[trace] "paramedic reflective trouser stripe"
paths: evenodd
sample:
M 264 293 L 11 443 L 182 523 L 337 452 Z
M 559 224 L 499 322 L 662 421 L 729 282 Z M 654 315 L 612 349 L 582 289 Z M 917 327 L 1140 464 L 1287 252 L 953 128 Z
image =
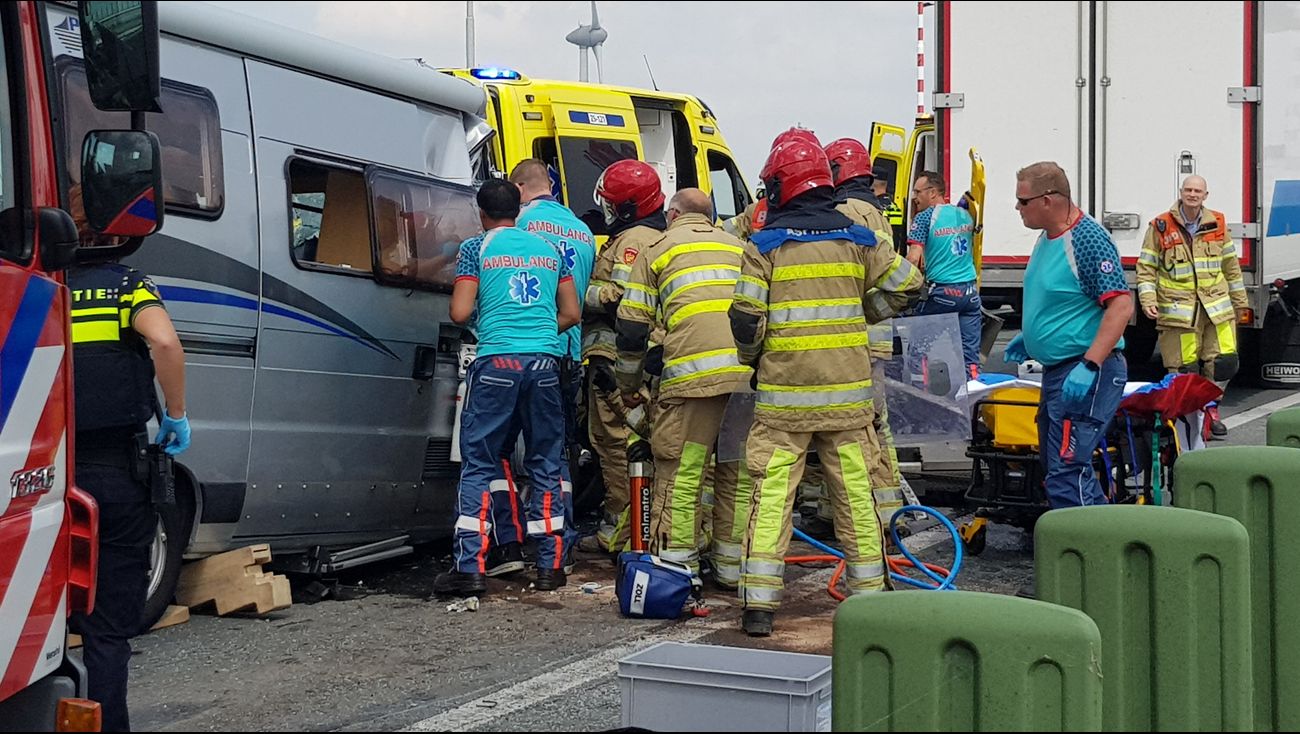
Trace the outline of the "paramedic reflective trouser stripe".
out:
M 742 591 L 745 608 L 776 610 L 780 605 L 783 589 L 784 558 L 788 550 L 792 531 L 792 509 L 810 445 L 818 451 L 835 510 L 835 530 L 846 557 L 848 586 L 853 594 L 885 589 L 884 561 L 880 533 L 872 496 L 870 472 L 880 450 L 874 431 L 869 427 L 844 431 L 809 433 L 786 432 L 756 421 L 746 443 L 747 463 L 756 488 L 742 571 Z
M 459 513 L 454 528 L 456 570 L 466 573 L 484 573 L 490 534 L 494 531 L 492 482 L 505 479 L 500 458 L 521 426 L 528 439 L 523 463 L 532 489 L 524 529 L 537 542 L 538 568 L 560 568 L 564 552 L 568 502 L 563 491 L 565 469 L 563 457 L 565 411 L 560 386 L 558 361 L 554 357 L 529 355 L 481 356 L 471 366 L 467 377 L 469 388 L 462 416 L 461 446 L 462 468 L 458 494 Z M 510 501 L 501 491 L 497 493 L 504 502 Z
M 597 388 L 592 379 L 596 370 L 588 370 L 588 390 L 589 406 L 588 417 L 590 441 L 600 460 L 602 476 L 605 487 L 603 522 L 598 532 L 598 539 L 607 550 L 613 551 L 621 547 L 628 539 L 628 519 L 626 513 L 629 503 L 629 481 L 627 471 L 627 446 L 629 431 L 625 419 L 626 410 L 617 391 L 606 393 Z
M 655 459 L 654 496 L 652 502 L 651 551 L 666 560 L 686 564 L 698 570 L 698 543 L 696 538 L 703 481 L 730 395 L 702 398 L 682 398 L 661 400 L 652 433 L 651 446 Z
M 715 464 L 713 485 L 712 556 L 717 582 L 733 588 L 739 584 L 744 537 L 748 527 L 753 487 L 748 470 L 743 461 Z

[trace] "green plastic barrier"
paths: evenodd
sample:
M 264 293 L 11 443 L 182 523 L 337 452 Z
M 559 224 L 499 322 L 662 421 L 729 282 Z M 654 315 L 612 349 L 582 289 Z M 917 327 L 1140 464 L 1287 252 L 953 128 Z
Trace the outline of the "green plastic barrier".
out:
M 1082 610 L 1096 622 L 1103 636 L 1104 728 L 1109 731 L 1218 731 L 1251 730 L 1253 725 L 1250 611 L 1249 544 L 1246 529 L 1232 518 L 1179 508 L 1125 505 L 1076 508 L 1049 511 L 1038 521 L 1035 531 L 1036 592 L 1039 599 Z
M 1174 505 L 1229 516 L 1241 522 L 1249 532 L 1251 553 L 1250 568 L 1256 727 L 1277 731 L 1300 731 L 1300 589 L 1295 582 L 1300 563 L 1300 451 L 1278 447 L 1239 446 L 1207 449 L 1185 453 L 1176 461 Z M 1270 418 L 1270 439 L 1274 423 Z
M 1300 448 L 1300 407 L 1277 411 L 1268 416 L 1266 428 L 1266 441 L 1268 446 L 1279 447 Z
M 1100 731 L 1102 686 L 1100 666 L 1101 636 L 1094 621 L 1076 610 L 1027 599 L 974 592 L 895 592 L 851 597 L 839 606 L 834 619 L 832 720 L 834 731 Z

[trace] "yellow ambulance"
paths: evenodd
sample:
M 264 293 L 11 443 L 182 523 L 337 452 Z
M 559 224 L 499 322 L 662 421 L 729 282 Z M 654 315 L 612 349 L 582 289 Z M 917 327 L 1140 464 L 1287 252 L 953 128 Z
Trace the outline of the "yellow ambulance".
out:
M 682 188 L 697 187 L 713 195 L 717 218 L 724 220 L 743 210 L 753 200 L 719 128 L 718 121 L 708 106 L 692 95 L 591 83 L 531 79 L 515 70 L 500 68 L 442 69 L 441 71 L 481 84 L 487 95 L 487 118 L 497 132 L 491 147 L 492 165 L 496 171 L 509 172 L 519 161 L 537 157 L 550 165 L 558 199 L 577 213 L 599 236 L 605 232 L 605 224 L 593 197 L 595 183 L 605 168 L 615 161 L 636 157 L 657 168 L 666 196 Z

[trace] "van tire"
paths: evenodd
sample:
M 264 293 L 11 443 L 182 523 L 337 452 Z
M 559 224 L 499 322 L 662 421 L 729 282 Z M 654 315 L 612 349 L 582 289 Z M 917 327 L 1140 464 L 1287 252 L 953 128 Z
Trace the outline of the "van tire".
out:
M 184 473 L 178 470 L 176 478 L 177 503 L 158 511 L 158 525 L 150 552 L 150 565 L 148 589 L 141 619 L 140 635 L 148 631 L 161 617 L 173 600 L 183 563 L 183 554 L 193 526 L 195 511 L 195 500 L 192 488 L 184 478 Z

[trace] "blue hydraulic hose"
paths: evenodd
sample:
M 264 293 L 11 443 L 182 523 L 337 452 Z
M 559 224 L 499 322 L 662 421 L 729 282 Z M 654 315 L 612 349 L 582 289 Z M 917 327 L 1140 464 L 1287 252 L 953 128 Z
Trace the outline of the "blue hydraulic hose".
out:
M 890 575 L 893 580 L 925 590 L 956 590 L 954 583 L 963 562 L 963 546 L 959 531 L 946 516 L 930 507 L 915 505 L 908 505 L 895 512 L 890 520 L 890 530 L 895 545 L 912 565 L 934 581 L 934 585 L 891 571 Z M 927 567 L 906 548 L 897 532 L 897 521 L 902 514 L 911 511 L 917 511 L 938 518 L 951 534 L 955 548 L 954 561 L 947 577 L 943 577 Z M 842 552 L 811 537 L 796 527 L 793 532 L 795 537 L 825 553 L 844 559 Z

